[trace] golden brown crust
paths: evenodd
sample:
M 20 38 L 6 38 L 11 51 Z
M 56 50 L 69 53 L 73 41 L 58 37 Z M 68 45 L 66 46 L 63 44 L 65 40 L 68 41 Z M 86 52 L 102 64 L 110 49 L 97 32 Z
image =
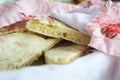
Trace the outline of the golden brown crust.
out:
M 27 21 L 26 21 L 22 20 L 24 21 L 19 21 L 8 26 L 4 26 L 3 28 L 0 28 L 0 35 L 5 34 L 11 33 L 14 32 L 23 32 L 28 30 L 25 28 L 25 26 Z

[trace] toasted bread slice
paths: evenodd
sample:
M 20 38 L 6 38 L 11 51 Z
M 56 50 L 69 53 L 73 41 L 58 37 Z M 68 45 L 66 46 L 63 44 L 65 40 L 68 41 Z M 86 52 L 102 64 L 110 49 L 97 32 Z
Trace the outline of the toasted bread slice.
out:
M 66 40 L 71 41 L 78 44 L 87 45 L 89 43 L 90 39 L 90 37 L 82 33 L 81 33 L 78 31 L 69 27 L 63 23 L 53 18 L 49 17 L 46 18 L 32 19 L 31 20 L 27 22 L 26 27 L 28 30 L 38 33 L 49 36 L 57 38 L 61 38 Z
M 88 47 L 76 44 L 68 42 L 64 42 L 66 43 L 58 43 L 60 44 L 46 51 L 45 52 L 44 57 L 45 55 L 45 62 L 48 64 L 63 64 L 72 62 L 74 60 L 80 56 L 87 54 Z
M 47 50 L 52 47 L 60 41 L 62 39 L 49 38 L 45 39 L 39 36 L 29 33 L 11 33 L 13 34 L 1 35 L 0 38 L 0 70 L 13 69 L 19 68 L 25 66 L 32 64 L 33 62 L 34 61 L 43 54 L 43 51 Z
M 27 31 L 26 27 L 25 26 L 27 21 L 19 21 L 17 22 L 12 24 L 8 26 L 3 26 L 5 27 L 0 28 L 0 35 L 5 34 L 16 32 L 23 32 Z

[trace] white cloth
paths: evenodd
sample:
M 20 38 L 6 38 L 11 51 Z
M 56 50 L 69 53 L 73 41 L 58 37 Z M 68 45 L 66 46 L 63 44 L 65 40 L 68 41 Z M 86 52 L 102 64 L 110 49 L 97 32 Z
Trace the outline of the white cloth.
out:
M 31 67 L 25 68 L 15 71 L 6 71 L 0 72 L 0 80 L 120 80 L 120 75 L 119 77 L 120 71 L 120 58 L 108 56 L 105 55 L 101 52 L 98 51 L 91 54 L 89 54 L 83 57 L 78 58 L 78 59 L 73 62 L 69 64 L 63 65 L 47 65 L 35 67 Z
M 81 32 L 85 33 L 84 30 L 84 28 L 89 21 L 95 16 L 98 11 L 100 7 L 101 6 L 93 6 L 89 8 L 82 8 L 82 7 L 78 9 L 76 9 L 68 13 L 60 13 L 52 15 L 52 17 L 54 17 L 58 19 L 72 27 L 80 31 Z

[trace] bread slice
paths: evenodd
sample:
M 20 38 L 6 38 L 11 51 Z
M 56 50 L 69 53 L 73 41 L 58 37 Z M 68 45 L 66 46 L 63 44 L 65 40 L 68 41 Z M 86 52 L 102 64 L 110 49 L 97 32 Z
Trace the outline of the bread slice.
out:
M 85 55 L 87 53 L 88 47 L 76 44 L 68 42 L 64 42 L 66 43 L 61 43 L 58 45 L 46 51 L 45 52 L 44 57 L 45 55 L 45 63 L 50 64 L 63 64 L 72 62 L 74 60 L 80 56 Z
M 0 38 L 0 70 L 12 69 L 16 69 L 21 67 L 29 65 L 39 57 L 43 54 L 43 51 L 47 50 L 52 47 L 60 41 L 62 39 L 49 38 L 45 39 L 37 35 L 36 35 L 29 33 L 11 33 L 13 34 L 1 35 Z
M 26 23 L 26 28 L 31 31 L 45 35 L 53 37 L 65 39 L 66 40 L 71 41 L 78 44 L 87 45 L 89 43 L 90 39 L 90 37 L 82 33 L 81 33 L 78 31 L 69 27 L 63 23 L 55 19 L 50 17 L 45 17 L 47 18 L 40 18 L 32 19 Z
M 0 35 L 5 34 L 16 32 L 23 32 L 27 31 L 26 27 L 25 26 L 27 21 L 21 21 L 14 23 L 8 26 L 3 26 L 5 27 L 0 28 Z

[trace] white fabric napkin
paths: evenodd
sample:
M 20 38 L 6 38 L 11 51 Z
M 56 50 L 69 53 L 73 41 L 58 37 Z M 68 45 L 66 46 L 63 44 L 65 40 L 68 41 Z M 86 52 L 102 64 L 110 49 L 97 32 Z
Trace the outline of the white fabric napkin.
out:
M 85 33 L 84 30 L 84 29 L 86 25 L 97 13 L 100 7 L 101 6 L 96 5 L 94 6 L 93 6 L 89 8 L 85 8 L 81 7 L 77 9 L 74 9 L 73 11 L 66 13 L 56 13 L 53 15 L 51 16 L 54 17 L 63 22 L 76 29 L 80 31 L 81 32 Z
M 73 62 L 69 64 L 63 65 L 48 65 L 32 67 L 29 67 L 17 70 L 18 71 L 6 71 L 0 72 L 0 80 L 120 80 L 120 75 L 119 77 L 120 71 L 120 58 L 116 57 L 107 56 L 102 53 L 102 52 L 97 51 L 87 55 L 79 58 Z

